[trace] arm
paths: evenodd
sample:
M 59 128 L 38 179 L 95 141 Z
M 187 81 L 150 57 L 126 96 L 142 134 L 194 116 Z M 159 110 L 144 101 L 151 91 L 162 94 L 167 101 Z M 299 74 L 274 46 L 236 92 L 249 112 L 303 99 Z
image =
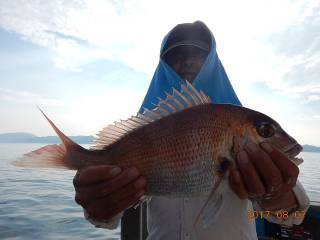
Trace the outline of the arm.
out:
M 109 228 L 110 229 L 116 228 L 124 210 L 136 203 L 144 193 L 144 189 L 146 182 L 136 168 L 121 169 L 120 167 L 107 165 L 102 165 L 100 166 L 89 167 L 78 171 L 74 178 L 74 185 L 76 193 L 75 196 L 75 201 L 84 208 L 84 215 L 88 221 L 97 227 Z
M 281 152 L 269 144 L 263 143 L 260 147 L 250 142 L 249 142 L 244 149 L 237 154 L 237 167 L 230 172 L 230 185 L 233 190 L 240 198 L 244 199 L 248 198 L 254 201 L 255 208 L 270 211 L 285 210 L 289 212 L 292 212 L 284 223 L 289 225 L 302 223 L 303 218 L 298 219 L 294 215 L 295 209 L 302 211 L 306 211 L 309 206 L 309 200 L 300 183 L 296 185 L 299 172 L 298 167 L 293 163 Z M 267 218 L 267 220 L 279 223 L 283 223 L 272 216 Z

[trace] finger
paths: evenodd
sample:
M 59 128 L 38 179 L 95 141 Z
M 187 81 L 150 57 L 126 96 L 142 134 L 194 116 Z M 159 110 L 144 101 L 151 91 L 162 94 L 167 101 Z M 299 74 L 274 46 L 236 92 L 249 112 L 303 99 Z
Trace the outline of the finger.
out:
M 97 199 L 88 205 L 89 209 L 92 204 L 94 205 L 98 204 L 98 206 L 101 202 L 106 203 L 110 206 L 116 206 L 118 203 L 120 201 L 136 194 L 144 188 L 146 184 L 146 180 L 141 175 L 136 181 L 132 182 L 124 187 L 113 192 L 113 193 L 102 198 Z
M 245 186 L 243 181 L 241 178 L 240 174 L 238 170 L 232 170 L 231 172 L 230 170 L 229 180 L 231 181 L 229 181 L 231 189 L 237 194 L 240 199 L 247 199 L 248 197 L 248 193 Z
M 145 192 L 146 191 L 142 190 L 137 193 L 129 197 L 129 199 L 125 199 L 119 202 L 115 208 L 111 210 L 114 210 L 110 212 L 113 214 L 116 214 L 128 208 L 133 206 L 144 196 Z
M 146 181 L 144 177 L 140 176 L 138 179 L 124 187 L 123 188 L 116 191 L 109 195 L 109 200 L 111 204 L 115 204 L 120 200 L 127 198 L 129 196 L 136 194 L 140 191 L 146 189 L 144 189 L 146 185 Z
M 253 164 L 252 164 L 246 151 L 242 150 L 237 154 L 237 158 L 238 168 L 240 172 L 245 186 L 247 191 L 252 198 L 259 197 L 266 193 L 265 188 Z
M 121 172 L 121 168 L 117 166 L 105 165 L 101 165 L 99 166 L 95 166 L 89 167 L 79 170 L 74 178 L 73 183 L 75 187 L 96 183 L 110 179 L 114 177 L 120 173 Z
M 245 149 L 249 154 L 250 158 L 255 167 L 258 172 L 258 174 L 262 177 L 267 193 L 274 193 L 280 191 L 283 181 L 281 173 L 277 166 L 274 163 L 270 158 L 267 153 L 266 153 L 255 144 L 249 141 L 245 147 Z
M 135 168 L 130 168 L 123 170 L 123 172 L 117 176 L 110 180 L 102 183 L 98 183 L 96 184 L 77 188 L 75 200 L 79 205 L 85 206 L 96 199 L 106 196 L 113 193 L 115 191 L 119 189 L 121 189 L 128 184 L 138 178 L 139 174 L 138 170 Z
M 139 192 L 129 196 L 119 201 L 115 204 L 111 206 L 112 205 L 108 205 L 109 203 L 107 199 L 105 201 L 101 200 L 97 204 L 93 204 L 88 208 L 86 209 L 89 215 L 90 216 L 95 219 L 99 221 L 100 220 L 107 220 L 111 218 L 117 214 L 123 211 L 138 202 L 140 198 L 144 195 L 145 191 L 141 190 Z
M 274 164 L 277 166 L 281 173 L 285 184 L 288 185 L 286 190 L 291 190 L 296 184 L 297 179 L 299 174 L 299 169 L 287 156 L 277 149 L 273 147 L 270 144 L 266 143 L 262 143 L 261 146 L 265 152 L 267 152 L 269 155 Z

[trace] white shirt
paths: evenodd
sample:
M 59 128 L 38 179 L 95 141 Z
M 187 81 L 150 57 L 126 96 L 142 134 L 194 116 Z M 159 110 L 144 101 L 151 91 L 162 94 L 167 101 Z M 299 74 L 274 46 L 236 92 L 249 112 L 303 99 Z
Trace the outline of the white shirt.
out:
M 186 198 L 172 199 L 164 197 L 153 197 L 148 205 L 147 214 L 148 240 L 161 240 L 159 239 L 177 240 L 202 239 L 200 240 L 213 239 L 225 240 L 236 239 L 244 239 L 248 240 L 257 239 L 255 225 L 255 221 L 247 219 L 247 210 L 252 209 L 251 201 L 239 199 L 234 193 L 230 192 L 223 195 L 224 203 L 216 222 L 205 229 L 202 226 L 201 219 L 195 227 L 193 225 L 198 213 L 207 199 L 201 197 L 193 198 Z
M 178 198 L 154 197 L 148 202 L 147 215 L 148 240 L 199 240 L 197 239 L 206 240 L 228 240 L 232 239 L 241 240 L 248 240 L 257 239 L 255 224 L 254 220 L 248 219 L 247 215 L 249 211 L 253 211 L 253 207 L 250 200 L 240 200 L 237 195 L 230 190 L 223 195 L 223 205 L 219 214 L 216 222 L 206 228 L 202 228 L 201 221 L 194 228 L 193 225 L 197 215 L 204 204 L 206 199 L 202 197 L 190 198 Z M 299 210 L 306 210 L 309 206 L 309 200 L 301 184 L 298 181 L 297 184 L 293 189 L 299 204 Z M 85 214 L 86 218 L 97 227 L 102 227 L 111 229 L 116 227 L 122 214 L 120 214 L 106 223 L 100 223 L 88 218 L 87 212 Z M 297 218 L 292 213 L 286 221 L 282 221 L 277 218 L 270 215 L 266 218 L 269 222 L 282 223 L 287 225 L 298 224 L 302 223 L 302 219 Z M 259 206 L 255 204 L 255 210 L 259 210 Z

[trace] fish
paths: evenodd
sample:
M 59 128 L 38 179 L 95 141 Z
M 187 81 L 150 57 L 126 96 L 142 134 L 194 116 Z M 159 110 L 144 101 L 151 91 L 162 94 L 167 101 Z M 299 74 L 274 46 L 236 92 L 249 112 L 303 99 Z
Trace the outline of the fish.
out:
M 229 104 L 216 104 L 200 90 L 196 89 L 190 82 L 182 84 L 179 91 L 173 88 L 171 93 L 167 93 L 164 99 L 159 98 L 159 102 L 151 109 L 144 109 L 143 113 L 138 113 L 125 120 L 121 120 L 102 129 L 97 135 L 91 147 L 86 149 L 76 143 L 65 135 L 49 118 L 43 111 L 39 108 L 61 140 L 62 144 L 54 144 L 45 146 L 24 155 L 12 164 L 16 166 L 25 167 L 60 168 L 77 170 L 91 166 L 104 165 L 115 165 L 125 168 L 135 166 L 146 179 L 146 196 L 189 197 L 204 196 L 208 199 L 200 214 L 211 211 L 211 215 L 216 215 L 222 204 L 223 189 L 228 188 L 227 184 L 219 184 L 227 181 L 227 173 L 230 166 L 234 165 L 236 153 L 243 149 L 248 141 L 258 144 L 266 142 L 271 144 L 288 156 L 291 161 L 298 165 L 303 161 L 298 155 L 302 149 L 295 139 L 285 132 L 277 122 L 265 114 L 245 107 Z M 207 216 L 206 222 L 212 221 L 212 217 Z

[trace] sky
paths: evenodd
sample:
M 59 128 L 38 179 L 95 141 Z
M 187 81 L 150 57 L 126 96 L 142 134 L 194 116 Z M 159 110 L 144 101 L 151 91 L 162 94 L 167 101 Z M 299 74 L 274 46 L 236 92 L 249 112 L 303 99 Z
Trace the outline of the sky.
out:
M 54 135 L 53 131 L 36 107 L 36 103 L 67 135 L 94 135 L 108 124 L 120 119 L 125 119 L 136 113 L 146 93 L 159 59 L 160 44 L 164 36 L 177 24 L 201 20 L 212 30 L 217 43 L 217 51 L 238 96 L 244 106 L 263 112 L 278 121 L 283 128 L 301 144 L 320 145 L 320 4 L 318 0 L 303 1 L 273 0 L 178 1 L 124 0 L 53 0 L 49 1 L 35 0 L 0 0 L 0 133 L 15 132 L 28 132 L 41 136 Z

